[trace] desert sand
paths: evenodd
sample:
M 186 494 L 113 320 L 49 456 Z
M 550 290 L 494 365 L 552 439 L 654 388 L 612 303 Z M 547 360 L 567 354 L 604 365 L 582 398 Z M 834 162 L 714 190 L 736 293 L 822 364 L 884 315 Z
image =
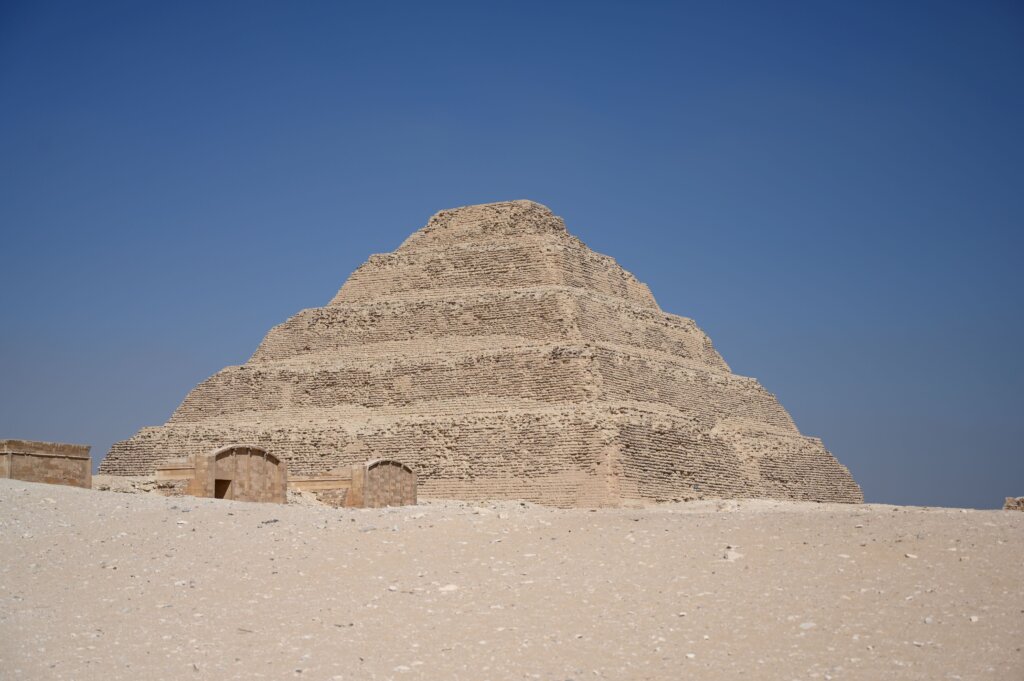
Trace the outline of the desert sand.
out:
M 447 501 L 373 511 L 118 493 L 0 480 L 0 674 L 6 679 L 764 679 L 1024 679 L 1024 513 L 774 501 L 701 501 L 643 508 L 560 510 L 509 501 L 478 505 Z

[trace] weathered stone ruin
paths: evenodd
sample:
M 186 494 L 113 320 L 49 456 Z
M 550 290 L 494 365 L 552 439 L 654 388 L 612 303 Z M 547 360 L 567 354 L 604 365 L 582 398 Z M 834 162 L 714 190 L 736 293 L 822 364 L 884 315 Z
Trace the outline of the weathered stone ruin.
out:
M 1006 510 L 1011 510 L 1024 511 L 1024 497 L 1006 497 L 1003 509 Z
M 647 287 L 609 258 L 589 250 L 545 207 L 526 200 L 442 210 L 391 254 L 376 255 L 354 272 L 327 306 L 305 310 L 271 330 L 246 364 L 225 368 L 193 389 L 164 426 L 146 428 L 112 447 L 99 472 L 145 476 L 166 460 L 197 455 L 231 442 L 252 442 L 284 460 L 292 476 L 315 476 L 377 459 L 401 460 L 417 473 L 421 497 L 473 499 L 522 499 L 557 506 L 597 506 L 710 497 L 758 497 L 861 503 L 860 487 L 816 438 L 802 436 L 785 410 L 755 379 L 734 375 L 694 321 L 661 311 Z
M 156 467 L 157 483 L 180 481 L 178 492 L 198 497 L 217 498 L 232 500 L 274 503 L 286 503 L 288 475 L 286 467 L 279 458 L 259 447 L 251 445 L 229 445 L 208 453 L 196 454 L 185 459 L 165 462 Z
M 24 481 L 84 487 L 91 488 L 91 471 L 90 446 L 85 445 L 6 439 L 0 441 L 0 478 L 10 478 Z
M 389 506 L 412 505 L 417 504 L 417 475 L 407 466 L 394 460 L 374 460 L 366 463 L 332 471 L 320 475 L 288 477 L 289 489 L 312 492 L 321 502 L 334 506 L 343 507 L 378 508 Z
M 287 503 L 288 489 L 311 492 L 322 502 L 332 506 L 368 508 L 417 504 L 416 474 L 407 466 L 393 460 L 377 460 L 312 476 L 290 476 L 284 463 L 272 454 L 257 446 L 236 444 L 226 446 L 210 453 L 159 463 L 155 471 L 156 490 L 165 495 L 174 496 L 184 495 L 232 500 L 271 503 Z

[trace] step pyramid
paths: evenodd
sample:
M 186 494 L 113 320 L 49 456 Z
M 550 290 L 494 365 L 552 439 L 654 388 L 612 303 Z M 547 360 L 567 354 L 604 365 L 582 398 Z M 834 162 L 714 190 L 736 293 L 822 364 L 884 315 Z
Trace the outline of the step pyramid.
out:
M 754 379 L 735 375 L 693 320 L 662 312 L 648 288 L 609 257 L 590 251 L 548 208 L 530 201 L 514 201 L 442 210 L 391 254 L 374 255 L 351 275 L 328 306 L 304 310 L 270 331 L 245 365 L 227 367 L 194 388 L 164 426 L 146 428 L 112 447 L 99 469 L 104 474 L 149 475 L 160 463 L 238 443 L 257 444 L 285 460 L 291 475 L 312 475 L 378 458 L 395 459 L 411 466 L 418 475 L 421 498 L 520 499 L 558 506 L 606 506 L 634 500 L 661 501 L 713 497 L 862 502 L 860 487 L 817 438 L 802 436 L 783 406 Z

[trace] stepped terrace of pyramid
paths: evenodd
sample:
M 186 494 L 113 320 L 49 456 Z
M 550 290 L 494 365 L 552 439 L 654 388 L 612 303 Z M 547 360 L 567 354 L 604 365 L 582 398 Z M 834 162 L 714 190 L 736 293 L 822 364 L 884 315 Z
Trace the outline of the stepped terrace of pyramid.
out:
M 421 498 L 519 499 L 557 506 L 613 506 L 634 501 L 661 501 L 713 497 L 862 502 L 860 487 L 817 438 L 802 436 L 785 410 L 755 379 L 734 375 L 694 321 L 661 311 L 648 288 L 606 256 L 591 252 L 548 208 L 527 200 L 442 210 L 391 254 L 375 255 L 353 273 L 328 306 L 304 310 L 270 331 L 245 365 L 227 367 L 194 388 L 164 426 L 146 428 L 112 447 L 99 469 L 102 474 L 151 475 L 158 464 L 237 443 L 253 443 L 285 461 L 290 475 L 313 475 L 379 458 L 398 460 L 416 471 Z

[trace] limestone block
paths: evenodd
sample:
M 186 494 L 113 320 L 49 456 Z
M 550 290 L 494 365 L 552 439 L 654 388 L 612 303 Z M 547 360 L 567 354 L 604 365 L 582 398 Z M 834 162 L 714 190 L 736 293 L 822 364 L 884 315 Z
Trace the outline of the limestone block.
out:
M 17 479 L 25 481 L 75 486 L 92 488 L 90 446 L 71 444 L 7 439 L 0 441 L 0 477 Z

